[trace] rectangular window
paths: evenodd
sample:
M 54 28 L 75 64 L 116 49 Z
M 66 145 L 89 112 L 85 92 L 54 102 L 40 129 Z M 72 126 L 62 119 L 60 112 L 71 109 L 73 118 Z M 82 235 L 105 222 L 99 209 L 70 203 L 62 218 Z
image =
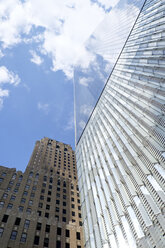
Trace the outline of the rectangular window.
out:
M 68 243 L 66 243 L 65 246 L 65 248 L 70 248 L 70 244 Z
M 38 216 L 41 216 L 42 212 L 41 211 L 37 211 Z
M 59 227 L 57 227 L 57 235 L 61 235 L 61 228 Z
M 20 242 L 25 243 L 27 238 L 27 234 L 26 233 L 22 233 L 21 237 Z
M 6 199 L 8 196 L 8 194 L 4 193 L 3 195 L 3 199 Z
M 76 236 L 77 240 L 78 240 L 82 239 L 80 237 L 80 232 L 76 232 Z
M 15 221 L 15 225 L 19 226 L 21 221 L 21 220 L 22 219 L 17 217 Z
M 61 241 L 56 241 L 56 248 L 61 248 Z
M 29 204 L 30 206 L 33 205 L 33 201 L 31 200 L 29 200 Z
M 66 214 L 66 209 L 63 209 L 63 214 Z
M 24 198 L 22 198 L 21 201 L 21 203 L 25 203 L 26 199 Z
M 9 203 L 7 207 L 7 209 L 12 209 L 13 205 L 14 204 Z
M 62 217 L 62 221 L 65 222 L 66 222 L 66 217 Z
M 31 213 L 31 208 L 27 208 L 26 212 L 29 214 Z
M 41 230 L 42 224 L 38 222 L 36 228 L 36 230 Z
M 28 229 L 30 224 L 30 220 L 28 220 L 26 219 L 24 224 L 24 228 L 27 229 Z
M 2 237 L 4 230 L 4 228 L 0 228 L 0 237 Z
M 46 218 L 49 218 L 49 213 L 46 212 L 45 215 Z
M 72 216 L 75 216 L 75 212 L 72 211 Z
M 51 198 L 49 197 L 47 197 L 47 202 L 50 202 L 51 200 Z
M 50 205 L 46 205 L 46 209 L 49 210 L 50 210 Z
M 43 206 L 43 203 L 39 203 L 38 206 L 40 208 L 44 207 Z
M 28 195 L 28 192 L 26 191 L 24 191 L 23 195 L 26 196 Z
M 2 222 L 7 223 L 7 222 L 9 215 L 4 214 L 2 221 Z
M 0 201 L 0 208 L 3 208 L 4 204 L 4 202 L 2 201 Z
M 19 212 L 23 212 L 24 207 L 23 206 L 19 206 L 19 208 L 18 206 Z
M 63 202 L 63 206 L 66 206 L 66 202 Z
M 12 201 L 14 201 L 16 197 L 17 196 L 12 195 L 10 199 Z
M 49 233 L 50 231 L 50 225 L 46 225 L 45 232 Z
M 34 245 L 39 245 L 39 236 L 35 236 L 34 241 Z
M 60 201 L 58 200 L 56 200 L 56 204 L 60 204 Z
M 49 239 L 48 238 L 44 238 L 44 247 L 48 247 L 49 245 Z
M 66 237 L 70 237 L 70 230 L 66 229 Z
M 18 231 L 12 231 L 10 238 L 12 240 L 16 240 L 17 232 Z

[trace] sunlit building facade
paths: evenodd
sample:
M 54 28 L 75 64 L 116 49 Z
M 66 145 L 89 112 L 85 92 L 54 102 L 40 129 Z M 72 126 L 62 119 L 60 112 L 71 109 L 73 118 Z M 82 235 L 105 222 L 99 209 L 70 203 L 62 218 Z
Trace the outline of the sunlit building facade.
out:
M 165 195 L 164 191 L 165 183 L 165 66 L 165 0 L 146 0 L 118 59 L 111 73 L 104 89 L 85 127 L 77 144 L 76 153 L 79 185 L 82 207 L 83 224 L 85 235 L 85 239 L 84 243 L 86 248 L 137 248 L 165 248 L 165 220 L 164 216 L 165 208 Z
M 0 166 L 0 248 L 21 248 L 25 247 L 30 248 L 44 247 L 55 248 L 83 248 L 83 238 L 80 199 L 77 181 L 75 154 L 70 145 L 65 144 L 48 138 L 44 138 L 39 141 L 37 141 L 28 165 L 24 173 L 15 169 L 12 169 Z

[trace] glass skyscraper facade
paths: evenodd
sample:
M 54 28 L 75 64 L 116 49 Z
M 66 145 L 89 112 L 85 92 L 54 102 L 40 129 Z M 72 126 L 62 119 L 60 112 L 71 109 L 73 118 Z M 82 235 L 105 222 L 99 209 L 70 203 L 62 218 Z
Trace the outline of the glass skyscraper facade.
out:
M 82 133 L 79 133 L 80 138 L 77 144 L 76 151 L 79 187 L 81 197 L 83 222 L 86 248 L 91 248 L 95 247 L 100 248 L 128 248 L 165 248 L 165 221 L 164 217 L 165 207 L 165 196 L 164 192 L 165 182 L 165 86 L 165 0 L 146 0 L 143 6 L 115 65 L 111 73 L 103 91 Z

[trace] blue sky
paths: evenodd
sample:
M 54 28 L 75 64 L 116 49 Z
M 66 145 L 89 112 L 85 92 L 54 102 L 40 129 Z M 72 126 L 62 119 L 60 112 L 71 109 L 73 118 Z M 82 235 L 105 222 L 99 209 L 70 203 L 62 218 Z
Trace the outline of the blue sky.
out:
M 26 167 L 35 144 L 35 141 L 45 137 L 49 137 L 70 144 L 74 149 L 74 106 L 73 81 L 80 85 L 79 92 L 84 94 L 87 90 L 92 92 L 92 87 L 90 83 L 97 79 L 102 88 L 109 73 L 112 63 L 107 57 L 107 50 L 101 49 L 101 53 L 96 50 L 103 43 L 100 38 L 107 30 L 107 25 L 102 25 L 97 33 L 97 26 L 112 13 L 111 22 L 118 20 L 118 15 L 123 14 L 124 8 L 113 12 L 110 10 L 120 2 L 127 4 L 128 1 L 118 0 L 62 0 L 0 0 L 0 165 L 16 168 L 23 171 Z M 91 111 L 91 106 L 80 104 L 78 111 L 82 112 L 87 120 Z M 95 37 L 95 42 L 90 38 L 94 31 Z M 82 122 L 85 120 L 79 120 L 78 124 L 82 129 Z M 78 72 L 78 77 L 74 79 L 74 71 Z
M 40 139 L 44 137 L 49 137 L 70 144 L 74 147 L 73 80 L 73 70 L 75 66 L 79 65 L 83 68 L 87 68 L 93 59 L 85 48 L 84 43 L 106 14 L 106 9 L 112 6 L 105 0 L 96 1 L 92 3 L 90 0 L 63 0 L 46 0 L 0 0 L 0 164 L 4 166 L 17 168 L 19 170 L 24 170 L 29 160 L 36 140 Z M 118 1 L 114 0 L 111 2 L 115 3 Z

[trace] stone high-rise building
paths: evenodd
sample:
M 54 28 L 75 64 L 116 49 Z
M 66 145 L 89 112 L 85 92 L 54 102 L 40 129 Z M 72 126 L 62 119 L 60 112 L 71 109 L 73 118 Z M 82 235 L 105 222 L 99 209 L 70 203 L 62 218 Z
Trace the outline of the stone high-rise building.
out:
M 1 166 L 0 169 L 0 248 L 21 248 L 25 247 L 30 248 L 34 247 L 65 248 L 83 248 L 83 238 L 81 214 L 81 210 L 76 168 L 75 154 L 70 145 L 68 145 L 46 138 L 44 138 L 39 141 L 37 141 L 29 163 L 24 173 Z
M 84 226 L 85 248 L 137 248 L 165 248 L 165 220 L 164 216 L 165 210 L 165 101 L 165 0 L 146 0 L 142 9 L 115 65 L 111 73 L 103 91 L 90 117 L 78 142 L 76 149 L 76 154 L 79 186 L 82 205 L 82 214 Z M 86 84 L 83 91 L 87 93 L 87 87 L 92 93 L 92 89 Z M 85 109 L 89 109 L 87 98 L 86 97 Z M 110 32 L 108 39 L 112 41 Z M 80 118 L 76 123 L 82 123 Z M 129 1 L 131 5 L 135 1 Z M 74 95 L 78 95 L 77 91 Z

